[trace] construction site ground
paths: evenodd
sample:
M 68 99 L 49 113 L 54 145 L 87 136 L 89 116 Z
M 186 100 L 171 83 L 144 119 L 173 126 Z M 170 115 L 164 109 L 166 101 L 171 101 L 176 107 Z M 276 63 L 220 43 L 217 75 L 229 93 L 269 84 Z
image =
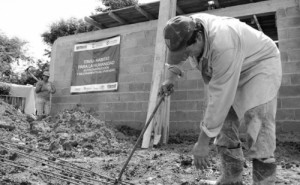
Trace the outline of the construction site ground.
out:
M 140 132 L 125 126 L 113 127 L 98 119 L 91 113 L 80 108 L 65 111 L 37 122 L 32 116 L 22 114 L 11 106 L 0 100 L 0 185 L 56 185 L 79 184 L 113 184 L 137 139 Z M 220 175 L 220 160 L 217 155 L 216 149 L 213 145 L 210 157 L 211 167 L 204 171 L 197 171 L 193 165 L 191 150 L 197 138 L 195 133 L 179 132 L 170 134 L 169 144 L 156 146 L 149 149 L 137 149 L 123 174 L 121 184 L 177 185 L 193 185 L 200 184 L 199 181 L 205 179 L 217 179 Z M 277 184 L 300 185 L 300 133 L 285 133 L 277 135 L 277 147 L 276 151 L 277 165 Z M 251 185 L 251 161 L 246 157 L 243 178 L 246 185 Z

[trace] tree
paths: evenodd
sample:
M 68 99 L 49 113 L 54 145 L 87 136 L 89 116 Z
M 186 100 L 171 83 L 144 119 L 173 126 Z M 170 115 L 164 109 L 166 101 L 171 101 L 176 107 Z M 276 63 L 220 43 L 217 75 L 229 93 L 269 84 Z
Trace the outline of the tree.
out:
M 67 20 L 61 20 L 57 22 L 52 23 L 50 26 L 50 30 L 45 32 L 41 35 L 43 39 L 44 42 L 50 46 L 52 46 L 57 38 L 65 36 L 72 35 L 80 33 L 88 32 L 97 30 L 97 28 L 83 21 L 82 19 L 71 18 Z M 49 56 L 49 50 L 47 50 L 45 54 Z
M 104 8 L 100 7 L 100 6 L 95 9 L 98 12 L 107 12 L 107 11 L 119 9 L 130 6 L 134 6 L 134 5 L 138 4 L 138 0 L 98 0 L 106 7 Z
M 32 57 L 30 57 L 27 53 L 26 44 L 28 43 L 16 37 L 10 38 L 5 35 L 6 34 L 0 33 L 0 81 L 12 82 L 11 81 L 11 80 L 15 81 L 17 74 L 15 74 L 12 70 L 11 64 L 15 63 L 19 64 L 21 62 L 27 62 L 32 63 L 33 61 Z

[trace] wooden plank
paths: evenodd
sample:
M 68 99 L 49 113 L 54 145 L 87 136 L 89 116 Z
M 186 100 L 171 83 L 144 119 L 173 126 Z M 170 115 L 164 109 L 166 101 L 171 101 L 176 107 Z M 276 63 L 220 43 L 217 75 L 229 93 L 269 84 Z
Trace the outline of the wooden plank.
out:
M 253 15 L 253 18 L 257 26 L 259 31 L 263 32 L 263 31 L 258 20 L 256 15 Z
M 139 6 L 137 5 L 135 5 L 135 9 L 143 15 L 149 20 L 154 20 L 154 18 L 151 14 L 147 12 Z
M 185 14 L 183 10 L 177 5 L 176 7 L 176 11 L 178 15 L 182 15 Z
M 100 29 L 102 29 L 106 28 L 106 27 L 102 25 L 102 24 L 95 21 L 91 18 L 86 16 L 85 18 L 84 16 L 84 20 L 88 23 Z
M 163 30 L 168 20 L 176 15 L 176 8 L 177 0 L 160 0 L 159 16 L 157 26 L 156 42 L 155 47 L 155 52 L 153 68 L 152 82 L 151 86 L 149 102 L 147 114 L 147 121 L 150 116 L 157 102 L 159 89 L 160 86 L 165 77 L 165 66 L 164 66 L 166 58 L 167 50 L 164 39 L 163 34 Z M 153 121 L 146 131 L 143 136 L 142 148 L 148 148 L 150 144 L 151 134 L 153 130 Z M 162 105 L 161 109 L 166 109 L 165 112 L 169 112 L 170 101 L 170 97 L 167 97 Z M 161 111 L 157 117 L 158 118 L 166 118 L 162 121 L 164 125 L 169 124 L 169 116 L 163 115 Z
M 267 0 L 269 1 L 264 1 L 260 2 L 247 4 L 229 7 L 205 11 L 201 12 L 202 13 L 207 13 L 215 15 L 223 16 L 236 17 L 240 17 L 238 18 L 245 17 L 260 14 L 275 12 L 279 9 L 284 8 L 298 6 L 299 3 L 294 0 Z M 193 12 L 192 14 L 188 14 L 190 15 L 194 14 Z
M 108 13 L 109 16 L 118 22 L 123 25 L 127 24 L 127 22 L 125 20 L 118 16 L 116 14 L 111 11 Z

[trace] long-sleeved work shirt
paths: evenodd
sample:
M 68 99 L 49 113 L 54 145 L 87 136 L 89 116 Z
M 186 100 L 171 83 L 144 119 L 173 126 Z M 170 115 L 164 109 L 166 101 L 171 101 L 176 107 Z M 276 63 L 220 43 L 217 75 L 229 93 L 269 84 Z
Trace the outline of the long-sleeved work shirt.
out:
M 210 137 L 214 137 L 218 135 L 231 106 L 233 107 L 236 112 L 239 119 L 242 119 L 246 111 L 252 108 L 265 103 L 276 97 L 281 83 L 282 73 L 280 55 L 276 45 L 271 39 L 261 32 L 256 30 L 234 18 L 214 16 L 207 14 L 200 13 L 191 16 L 195 21 L 199 21 L 204 26 L 204 32 L 205 42 L 204 51 L 201 57 L 196 60 L 190 60 L 193 66 L 202 71 L 202 76 L 208 87 L 208 102 L 203 121 L 201 123 L 201 129 Z M 181 65 L 177 65 L 176 68 L 181 70 Z M 168 68 L 172 70 L 173 65 Z

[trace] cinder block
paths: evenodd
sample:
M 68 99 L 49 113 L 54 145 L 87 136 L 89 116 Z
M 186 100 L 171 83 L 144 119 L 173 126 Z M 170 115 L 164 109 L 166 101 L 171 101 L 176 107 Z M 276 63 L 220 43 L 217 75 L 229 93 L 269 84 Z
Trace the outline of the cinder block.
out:
M 276 127 L 276 129 L 277 133 L 281 133 L 294 132 L 300 132 L 300 121 L 296 120 L 298 121 L 278 121 Z
M 193 111 L 197 110 L 197 106 L 198 102 L 196 101 L 177 101 L 177 110 L 181 111 L 185 110 L 189 111 Z
M 147 112 L 134 112 L 134 120 L 137 121 L 141 121 L 145 123 L 146 121 L 147 116 Z
M 108 93 L 110 94 L 105 94 L 105 101 L 108 102 L 116 102 L 120 101 L 120 99 L 119 94 L 115 93 Z
M 120 66 L 120 73 L 125 74 L 132 74 L 130 75 L 137 73 L 142 73 L 143 71 L 143 65 L 141 64 L 133 64 L 129 65 L 125 63 L 121 63 Z
M 148 102 L 142 102 L 142 107 L 140 111 L 147 112 L 148 108 Z
M 295 120 L 298 120 L 299 122 L 300 118 L 300 109 L 296 109 L 294 110 L 295 112 Z
M 171 101 L 170 104 L 170 111 L 172 112 L 173 111 L 177 111 L 178 110 L 177 107 L 178 102 L 174 101 Z
M 142 103 L 140 102 L 129 102 L 128 104 L 127 102 L 128 111 L 141 111 L 142 109 Z
M 295 28 L 291 28 L 286 30 L 287 32 L 288 38 L 290 39 L 295 38 L 299 38 L 300 36 L 300 24 L 299 27 Z
M 138 73 L 140 74 L 135 74 L 135 82 L 141 82 L 150 83 L 152 80 L 152 73 Z
M 286 15 L 289 17 L 296 17 L 294 16 L 299 17 L 300 17 L 300 12 L 299 7 L 295 6 L 296 7 L 292 7 L 286 8 Z
M 192 91 L 187 91 L 187 100 L 192 100 L 197 101 L 195 100 L 200 100 L 204 99 L 204 92 L 201 90 L 196 90 Z
M 121 102 L 134 101 L 135 99 L 135 94 L 133 93 L 120 93 L 120 100 Z
M 121 92 L 126 92 L 130 91 L 129 88 L 129 83 L 119 83 L 118 86 L 118 91 Z
M 289 63 L 284 63 L 282 66 L 283 73 L 286 74 L 288 73 L 289 74 L 293 73 L 291 74 L 299 73 L 300 69 L 300 62 L 287 62 Z
M 200 132 L 200 126 L 199 122 L 185 121 L 180 121 L 182 122 L 176 121 L 172 122 L 170 122 L 170 133 L 178 133 L 180 131 L 181 133 L 186 132 L 190 133 L 189 134 L 190 137 L 192 133 L 196 138 Z
M 295 118 L 295 111 L 292 109 L 281 109 L 277 110 L 276 116 L 276 120 L 282 121 L 289 120 L 294 120 Z
M 97 110 L 100 112 L 107 112 L 112 111 L 112 104 L 110 103 L 100 102 L 102 103 L 97 104 Z
M 284 97 L 299 96 L 300 94 L 300 85 L 296 85 L 294 86 L 281 86 L 279 91 L 279 95 L 280 97 Z
M 137 92 L 139 93 L 135 93 L 135 97 L 136 99 L 134 100 L 139 101 L 149 101 L 149 97 L 150 93 L 148 92 Z
M 140 46 L 138 47 L 133 48 L 129 48 L 122 50 L 121 51 L 121 55 L 128 56 L 142 56 L 155 54 L 154 53 L 155 50 L 154 47 L 146 47 Z
M 135 81 L 135 77 L 131 74 L 126 74 L 120 73 L 119 76 L 119 80 L 118 80 L 120 83 L 133 82 Z
M 294 39 L 287 39 L 279 40 L 279 45 L 280 51 L 286 51 L 292 49 L 292 50 L 299 49 L 300 47 L 300 38 L 296 38 Z
M 127 54 L 123 56 L 130 56 L 128 57 L 123 57 L 121 58 L 121 62 L 125 63 L 123 64 L 132 65 L 149 64 L 153 64 L 154 58 L 154 53 L 148 53 L 148 55 L 138 56 L 140 55 L 130 55 L 126 53 Z
M 187 116 L 186 112 L 182 111 L 178 111 L 174 112 L 171 112 L 170 115 L 170 121 L 187 121 Z
M 142 72 L 146 72 L 151 73 L 153 72 L 153 64 L 143 64 L 142 67 Z
M 291 76 L 289 75 L 284 75 L 283 74 L 282 79 L 281 85 L 288 86 L 286 85 L 291 85 Z
M 114 119 L 114 115 L 113 112 L 104 112 L 105 117 L 105 121 L 110 121 Z
M 79 103 L 80 101 L 80 95 L 73 95 L 69 96 L 53 96 L 51 101 L 55 104 L 58 103 L 62 104 L 62 103 L 66 104 L 71 103 Z
M 296 98 L 281 98 L 281 107 L 284 108 L 300 108 L 300 98 L 298 97 L 294 97 Z
M 61 95 L 71 95 L 70 92 L 70 87 L 65 88 L 61 89 Z
M 84 94 L 80 95 L 80 102 L 84 104 L 85 103 L 91 103 L 104 102 L 106 99 L 105 95 L 104 97 L 103 94 L 95 93 L 91 94 L 93 93 L 88 93 L 90 94 Z
M 129 86 L 129 90 L 132 91 L 143 91 L 144 89 L 144 83 L 130 83 Z
M 198 121 L 200 124 L 200 122 L 203 118 L 203 114 L 199 111 L 191 111 L 187 112 L 187 120 L 192 121 Z
M 117 112 L 119 115 L 120 120 L 125 121 L 134 121 L 134 112 Z
M 278 98 L 277 101 L 277 109 L 283 108 L 282 107 L 281 98 Z
M 278 40 L 284 39 L 288 39 L 288 30 L 284 28 L 285 29 L 279 29 L 277 30 L 278 34 Z
M 197 89 L 198 87 L 198 80 L 185 80 L 187 81 L 183 81 L 178 83 L 178 89 L 182 90 Z
M 175 91 L 171 97 L 171 101 L 176 100 L 187 100 L 187 91 Z
M 280 8 L 282 9 L 278 9 L 276 12 L 276 15 L 277 19 L 285 18 L 286 16 L 286 10 L 284 8 Z
M 288 56 L 287 51 L 281 51 L 280 54 L 281 58 L 281 62 L 284 63 L 289 61 L 288 58 Z
M 287 52 L 288 56 L 288 61 L 291 62 L 300 62 L 300 49 L 296 50 L 290 50 Z M 300 30 L 299 31 L 300 33 Z
M 300 17 L 286 17 L 288 18 L 278 19 L 277 21 L 277 25 L 278 29 L 290 28 L 294 27 L 298 27 L 300 24 Z
M 111 104 L 112 106 L 112 111 L 127 111 L 127 103 L 113 103 Z
M 300 74 L 295 74 L 291 75 L 291 83 L 295 85 L 300 85 Z

